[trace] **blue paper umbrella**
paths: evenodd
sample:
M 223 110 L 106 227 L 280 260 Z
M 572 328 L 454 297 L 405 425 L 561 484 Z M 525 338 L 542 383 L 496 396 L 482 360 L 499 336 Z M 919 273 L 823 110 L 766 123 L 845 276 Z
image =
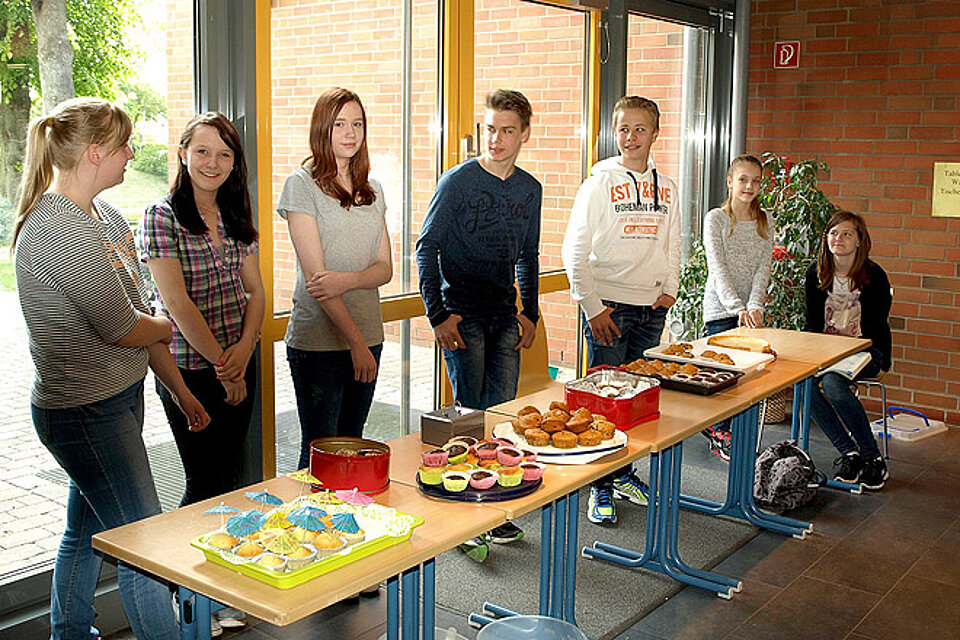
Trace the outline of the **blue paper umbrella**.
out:
M 219 505 L 211 508 L 202 512 L 205 514 L 219 514 L 238 513 L 240 510 L 236 508 L 224 505 L 222 501 Z
M 226 522 L 226 529 L 229 534 L 236 536 L 244 536 L 249 535 L 261 528 L 265 515 L 262 511 L 254 509 L 236 514 Z
M 320 519 L 328 514 L 324 510 L 317 507 L 309 506 L 302 506 L 291 512 L 287 515 L 287 519 L 292 523 L 304 529 L 312 531 L 320 531 L 324 529 L 326 525 Z
M 284 502 L 280 498 L 265 491 L 247 491 L 245 494 L 248 499 L 271 505 L 280 505 Z

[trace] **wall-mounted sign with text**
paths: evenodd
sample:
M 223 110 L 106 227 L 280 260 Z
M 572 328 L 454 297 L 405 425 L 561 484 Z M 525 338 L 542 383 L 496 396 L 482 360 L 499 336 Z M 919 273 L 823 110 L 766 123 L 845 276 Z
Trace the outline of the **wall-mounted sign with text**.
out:
M 774 44 L 774 69 L 780 69 L 799 68 L 800 45 L 800 41 L 781 41 Z
M 960 217 L 960 163 L 934 163 L 933 173 L 932 202 L 932 215 L 939 217 Z

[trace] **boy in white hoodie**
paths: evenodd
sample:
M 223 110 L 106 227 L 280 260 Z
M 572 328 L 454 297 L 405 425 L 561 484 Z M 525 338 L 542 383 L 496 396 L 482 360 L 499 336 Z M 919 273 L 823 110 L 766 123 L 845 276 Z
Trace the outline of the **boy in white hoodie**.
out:
M 571 296 L 577 301 L 587 322 L 584 328 L 590 368 L 601 364 L 618 365 L 640 358 L 644 350 L 659 344 L 668 308 L 675 303 L 679 282 L 680 238 L 679 192 L 672 179 L 658 174 L 649 152 L 659 133 L 659 109 L 654 101 L 636 96 L 624 96 L 613 108 L 613 127 L 620 155 L 597 163 L 578 191 L 563 243 L 562 257 L 571 287 Z M 646 504 L 649 489 L 628 466 L 592 484 L 587 518 L 596 523 L 616 523 L 613 496 L 639 504 Z

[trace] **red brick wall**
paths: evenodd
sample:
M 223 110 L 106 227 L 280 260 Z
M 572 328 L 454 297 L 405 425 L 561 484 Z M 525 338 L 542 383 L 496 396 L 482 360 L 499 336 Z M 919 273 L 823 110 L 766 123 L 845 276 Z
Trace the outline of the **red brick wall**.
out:
M 180 136 L 185 125 L 194 115 L 193 34 L 192 2 L 170 0 L 166 4 L 166 15 L 167 99 L 168 137 L 168 174 L 171 180 L 175 177 L 178 168 L 177 151 Z
M 772 151 L 799 159 L 819 157 L 832 169 L 823 179 L 823 189 L 837 205 L 864 214 L 871 231 L 874 258 L 887 271 L 895 291 L 890 321 L 893 332 L 893 368 L 886 378 L 889 403 L 915 407 L 952 425 L 960 425 L 960 218 L 931 218 L 932 163 L 958 160 L 960 150 L 960 3 L 907 0 L 757 0 L 752 3 L 747 150 L 754 152 Z M 800 69 L 773 70 L 773 42 L 780 40 L 801 40 Z

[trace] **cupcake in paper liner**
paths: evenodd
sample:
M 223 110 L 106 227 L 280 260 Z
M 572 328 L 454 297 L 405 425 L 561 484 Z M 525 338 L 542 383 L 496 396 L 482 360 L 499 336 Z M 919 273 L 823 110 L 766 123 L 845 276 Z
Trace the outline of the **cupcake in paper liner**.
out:
M 333 516 L 333 524 L 339 536 L 344 538 L 348 544 L 354 544 L 365 540 L 365 532 L 360 527 L 355 517 L 352 513 L 340 513 Z
M 221 550 L 230 551 L 241 542 L 238 538 L 224 531 L 216 531 L 207 535 L 203 541 L 206 545 L 214 549 Z
M 312 543 L 318 532 L 307 529 L 298 526 L 289 530 L 289 532 L 299 543 Z
M 264 553 L 256 559 L 255 564 L 276 573 L 281 574 L 285 572 L 288 568 L 288 561 L 282 557 L 271 553 Z
M 266 543 L 266 550 L 279 555 L 287 555 L 301 545 L 300 542 L 292 535 L 288 533 L 284 533 L 274 537 Z
M 514 487 L 519 485 L 523 479 L 523 470 L 518 466 L 511 466 L 507 467 L 501 467 L 498 471 L 499 475 L 497 480 L 499 485 L 506 487 Z
M 300 545 L 294 550 L 284 556 L 288 570 L 293 571 L 304 567 L 313 562 L 317 559 L 317 550 L 311 545 Z
M 233 555 L 243 558 L 247 561 L 264 553 L 264 548 L 259 543 L 251 541 L 243 541 L 232 550 Z
M 346 545 L 345 540 L 329 529 L 323 531 L 318 534 L 313 543 L 318 557 L 333 554 L 343 549 Z

